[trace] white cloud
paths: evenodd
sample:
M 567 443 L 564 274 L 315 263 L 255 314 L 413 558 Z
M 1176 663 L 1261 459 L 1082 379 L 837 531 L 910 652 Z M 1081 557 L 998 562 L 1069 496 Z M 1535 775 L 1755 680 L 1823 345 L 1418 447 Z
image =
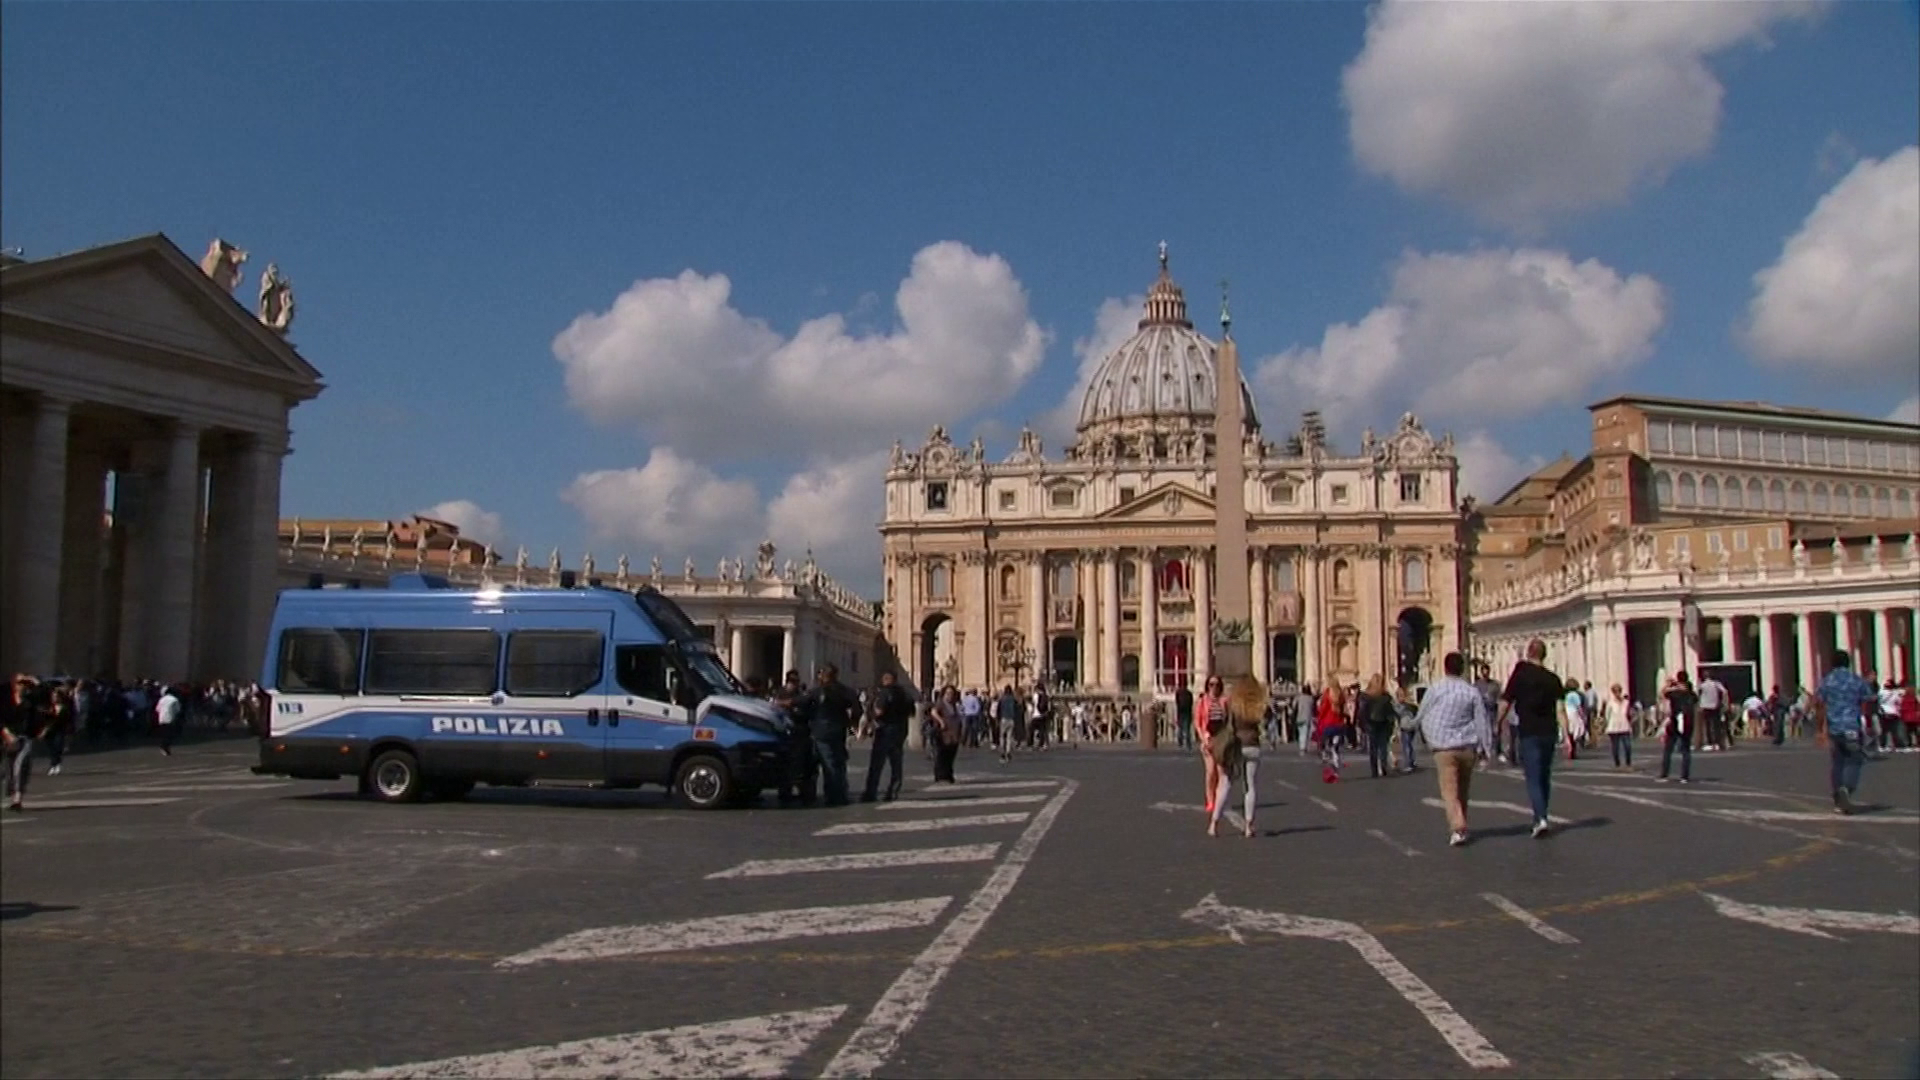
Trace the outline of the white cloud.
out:
M 1500 497 L 1516 482 L 1544 465 L 1546 459 L 1536 454 L 1523 460 L 1510 453 L 1490 434 L 1483 430 L 1477 430 L 1456 443 L 1455 452 L 1460 468 L 1458 490 L 1461 497 L 1471 496 L 1486 504 Z
M 445 501 L 417 512 L 420 516 L 448 522 L 459 528 L 462 537 L 484 544 L 499 546 L 505 539 L 502 515 L 486 510 L 471 500 L 462 499 Z
M 1665 290 L 1648 275 L 1624 276 L 1594 259 L 1576 263 L 1563 252 L 1525 249 L 1429 254 L 1408 251 L 1398 262 L 1387 301 L 1355 323 L 1329 326 L 1319 346 L 1297 347 L 1256 364 L 1251 380 L 1268 416 L 1292 415 L 1305 406 L 1321 408 L 1337 441 L 1343 427 L 1384 420 L 1409 407 L 1427 417 L 1513 416 L 1557 404 L 1578 404 L 1601 379 L 1627 371 L 1647 358 L 1665 315 Z
M 629 541 L 652 546 L 662 558 L 701 558 L 703 574 L 712 572 L 704 561 L 707 556 L 744 556 L 757 539 L 763 519 L 760 496 L 752 481 L 725 479 L 703 465 L 680 456 L 669 448 L 657 447 L 643 467 L 594 471 L 578 476 L 561 495 L 582 514 L 595 541 Z
M 848 459 L 823 462 L 788 478 L 780 494 L 768 504 L 766 532 L 796 559 L 809 546 L 823 569 L 853 587 L 869 587 L 877 579 L 882 554 L 877 526 L 884 512 L 884 479 L 889 453 L 884 451 Z
M 1725 92 L 1706 59 L 1742 41 L 1760 42 L 1771 25 L 1818 12 L 1814 3 L 1435 3 L 1388 0 L 1371 10 L 1364 48 L 1344 71 L 1342 81 L 1351 141 L 1359 164 L 1412 192 L 1440 195 L 1498 223 L 1533 230 L 1554 212 L 1622 202 L 1636 187 L 1660 182 L 1672 168 L 1712 148 Z
M 1042 415 L 1038 423 L 1038 432 L 1049 446 L 1060 446 L 1071 443 L 1076 429 L 1082 401 L 1101 363 L 1137 332 L 1145 301 L 1144 293 L 1123 298 L 1106 298 L 1096 311 L 1093 332 L 1076 340 L 1072 349 L 1078 361 L 1077 372 L 1071 388 L 1059 404 Z
M 1854 375 L 1913 375 L 1920 363 L 1920 147 L 1908 147 L 1882 160 L 1863 159 L 1822 198 L 1771 266 L 1757 273 L 1746 331 L 1747 344 L 1761 360 L 1779 366 L 1797 365 Z
M 1029 316 L 1027 293 L 1004 258 L 943 241 L 919 250 L 894 297 L 900 326 L 887 333 L 854 333 L 841 313 L 808 320 L 789 339 L 730 305 L 731 280 L 685 270 L 677 278 L 637 281 L 605 313 L 581 315 L 552 342 L 573 404 L 598 423 L 635 423 L 660 442 L 706 457 L 740 459 L 777 453 L 850 454 L 940 421 L 949 423 L 1008 398 L 1039 367 L 1048 337 Z
M 1920 424 L 1920 395 L 1916 395 L 1901 402 L 1886 418 L 1891 421 L 1912 424 Z

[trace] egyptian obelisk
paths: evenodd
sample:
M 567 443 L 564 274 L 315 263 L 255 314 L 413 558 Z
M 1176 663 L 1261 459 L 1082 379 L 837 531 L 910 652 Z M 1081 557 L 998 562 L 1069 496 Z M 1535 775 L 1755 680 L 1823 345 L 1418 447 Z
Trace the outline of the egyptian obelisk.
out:
M 1236 345 L 1231 335 L 1231 319 L 1223 284 L 1221 316 L 1222 340 L 1216 352 L 1215 482 L 1214 580 L 1216 597 L 1212 610 L 1215 625 L 1201 630 L 1212 635 L 1213 672 L 1229 685 L 1252 673 L 1251 611 L 1245 493 L 1245 414 Z

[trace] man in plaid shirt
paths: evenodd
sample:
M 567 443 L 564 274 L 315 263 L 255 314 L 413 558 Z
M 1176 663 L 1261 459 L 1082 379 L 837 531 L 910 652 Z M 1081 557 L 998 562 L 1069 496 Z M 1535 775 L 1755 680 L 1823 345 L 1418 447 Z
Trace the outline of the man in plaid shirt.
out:
M 1464 679 L 1465 659 L 1459 652 L 1449 652 L 1443 659 L 1444 676 L 1427 690 L 1416 717 L 1423 736 L 1433 755 L 1451 832 L 1449 844 L 1458 848 L 1469 841 L 1468 810 L 1471 779 L 1478 762 L 1490 755 L 1492 748 L 1491 718 L 1484 698 L 1478 689 Z

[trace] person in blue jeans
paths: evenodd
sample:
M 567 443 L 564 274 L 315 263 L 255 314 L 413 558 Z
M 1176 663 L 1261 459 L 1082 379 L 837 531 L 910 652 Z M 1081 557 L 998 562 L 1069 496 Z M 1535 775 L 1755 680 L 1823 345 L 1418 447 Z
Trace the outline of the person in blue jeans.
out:
M 858 696 L 838 680 L 838 666 L 828 663 L 821 668 L 816 687 L 805 696 L 802 707 L 809 718 L 816 758 L 820 767 L 825 805 L 831 807 L 848 805 L 847 735 L 860 721 L 862 710 Z
M 1532 836 L 1538 840 L 1550 833 L 1551 772 L 1560 737 L 1559 711 L 1564 697 L 1564 681 L 1544 666 L 1546 647 L 1542 640 L 1534 639 L 1528 643 L 1524 660 L 1516 664 L 1501 695 L 1500 716 L 1516 733 L 1517 749 L 1524 775 L 1534 820 Z
M 1865 759 L 1865 710 L 1878 708 L 1878 694 L 1872 683 L 1853 672 L 1851 656 L 1845 651 L 1835 651 L 1830 660 L 1830 670 L 1820 684 L 1813 701 L 1817 737 L 1830 744 L 1830 785 L 1835 813 L 1852 814 L 1856 809 L 1854 798 L 1858 791 L 1862 769 Z

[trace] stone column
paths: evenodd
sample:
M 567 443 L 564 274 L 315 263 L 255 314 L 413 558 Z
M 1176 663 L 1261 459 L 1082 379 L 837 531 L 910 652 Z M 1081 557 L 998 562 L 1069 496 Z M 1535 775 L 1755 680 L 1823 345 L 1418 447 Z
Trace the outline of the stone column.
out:
M 241 613 L 234 618 L 234 632 L 240 635 L 240 644 L 232 650 L 239 677 L 252 677 L 260 671 L 278 593 L 278 523 L 280 515 L 282 466 L 288 450 L 284 431 L 271 435 L 254 435 L 242 453 L 242 475 L 250 488 L 243 554 L 238 560 L 234 572 L 244 574 L 246 584 L 237 601 Z
M 1630 655 L 1629 624 L 1623 621 L 1610 620 L 1607 625 L 1606 651 L 1608 658 L 1609 686 L 1617 681 L 1631 698 L 1632 688 L 1629 680 L 1630 672 Z
M 795 670 L 795 645 L 796 631 L 794 626 L 790 624 L 782 627 L 781 632 L 782 637 L 781 670 L 776 681 L 784 679 L 786 672 Z
M 1843 609 L 1835 612 L 1835 626 L 1836 648 L 1847 653 L 1852 660 L 1853 670 L 1859 674 L 1863 668 L 1857 647 L 1851 613 Z
M 157 578 L 132 584 L 145 592 L 149 609 L 145 624 L 145 673 L 160 680 L 177 680 L 187 676 L 193 649 L 193 619 L 197 581 L 195 561 L 201 476 L 199 450 L 202 429 L 176 420 L 165 438 L 165 476 L 152 501 L 153 525 L 148 541 L 155 545 Z
M 1120 634 L 1121 618 L 1119 590 L 1119 552 L 1108 548 L 1099 554 L 1099 575 L 1101 618 L 1101 686 L 1115 693 L 1120 692 L 1121 670 L 1121 643 Z
M 1665 620 L 1665 636 L 1664 647 L 1666 663 L 1665 671 L 1661 675 L 1662 682 L 1687 667 L 1684 619 L 1675 617 Z
M 1027 552 L 1027 637 L 1026 646 L 1034 650 L 1035 678 L 1045 677 L 1050 681 L 1051 671 L 1051 659 L 1047 631 L 1048 627 L 1046 585 L 1047 564 L 1045 552 Z
M 746 657 L 745 637 L 746 632 L 744 627 L 736 625 L 730 628 L 730 640 L 728 662 L 730 668 L 736 677 L 744 682 L 748 674 L 743 667 Z
M 1756 691 L 1764 699 L 1769 692 L 1776 669 L 1774 663 L 1772 640 L 1773 635 L 1772 620 L 1770 614 L 1762 614 L 1757 617 L 1756 629 L 1758 636 L 1755 660 L 1756 664 Z
M 100 675 L 98 651 L 105 547 L 105 486 L 107 463 L 101 448 L 90 445 L 71 449 L 65 488 L 58 638 L 54 664 L 63 672 L 75 676 Z
M 1297 577 L 1297 582 L 1301 595 L 1299 635 L 1299 660 L 1302 683 L 1321 687 L 1320 672 L 1320 622 L 1317 608 L 1320 594 L 1319 576 L 1321 560 L 1316 557 L 1311 547 L 1301 548 Z
M 1799 682 L 1801 687 L 1812 688 L 1819 681 L 1821 670 L 1811 617 L 1807 612 L 1800 612 L 1793 615 L 1799 660 Z
M 1893 627 L 1890 609 L 1884 607 L 1874 610 L 1874 629 L 1875 645 L 1874 652 L 1876 680 L 1878 684 L 1883 685 L 1893 672 L 1893 658 L 1892 647 Z
M 1079 552 L 1076 567 L 1076 579 L 1077 593 L 1080 599 L 1080 645 L 1081 667 L 1079 674 L 1079 689 L 1087 693 L 1100 684 L 1101 674 L 1098 669 L 1099 653 L 1099 610 L 1097 586 L 1097 569 L 1091 549 L 1084 549 Z
M 1190 576 L 1194 600 L 1194 617 L 1195 623 L 1191 659 L 1192 679 L 1196 689 L 1203 687 L 1212 670 L 1212 620 L 1211 561 L 1212 548 L 1195 548 L 1190 557 Z
M 5 601 L 14 608 L 12 669 L 44 677 L 55 674 L 55 658 L 59 635 L 65 505 L 68 489 L 68 446 L 72 401 L 44 395 L 33 405 L 22 501 L 27 516 L 12 536 L 13 578 Z
M 1249 552 L 1249 604 L 1253 631 L 1251 664 L 1253 677 L 1265 687 L 1272 679 L 1267 580 L 1267 548 L 1257 548 Z
M 1141 552 L 1140 564 L 1141 598 L 1140 622 L 1142 641 L 1142 695 L 1151 695 L 1159 690 L 1158 672 L 1159 650 L 1157 616 L 1157 559 L 1152 548 Z M 1143 734 L 1149 730 L 1149 726 L 1142 726 Z

